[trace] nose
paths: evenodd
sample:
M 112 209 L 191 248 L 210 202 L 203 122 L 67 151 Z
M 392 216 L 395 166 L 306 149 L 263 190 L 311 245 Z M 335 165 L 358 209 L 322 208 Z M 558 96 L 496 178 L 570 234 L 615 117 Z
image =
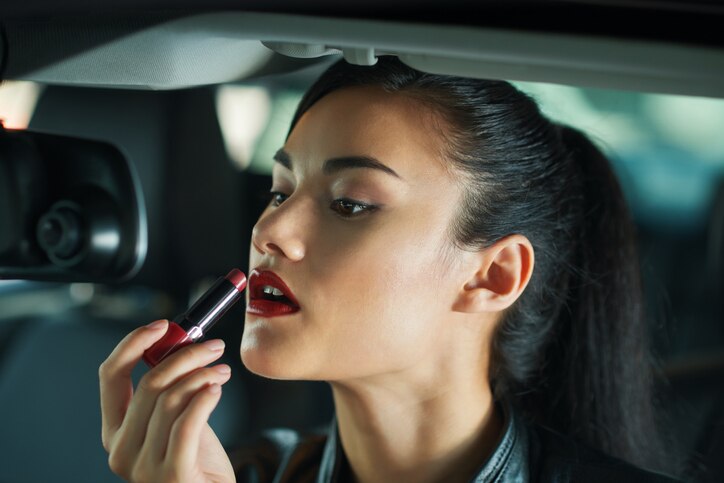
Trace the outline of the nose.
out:
M 305 209 L 303 200 L 298 200 L 290 197 L 277 207 L 270 207 L 260 217 L 252 231 L 252 246 L 260 255 L 273 255 L 283 257 L 293 261 L 299 261 L 304 258 L 306 244 L 304 238 L 304 230 L 311 225 L 304 215 L 310 211 Z

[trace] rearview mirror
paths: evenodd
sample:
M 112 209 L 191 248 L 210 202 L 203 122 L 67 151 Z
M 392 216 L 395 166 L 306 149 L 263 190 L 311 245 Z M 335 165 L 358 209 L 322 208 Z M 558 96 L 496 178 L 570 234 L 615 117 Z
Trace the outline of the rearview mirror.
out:
M 133 168 L 117 148 L 105 142 L 35 132 L 4 129 L 0 124 L 0 279 L 19 279 L 70 282 L 115 282 L 127 280 L 139 271 L 145 259 L 147 244 L 145 211 L 140 187 Z

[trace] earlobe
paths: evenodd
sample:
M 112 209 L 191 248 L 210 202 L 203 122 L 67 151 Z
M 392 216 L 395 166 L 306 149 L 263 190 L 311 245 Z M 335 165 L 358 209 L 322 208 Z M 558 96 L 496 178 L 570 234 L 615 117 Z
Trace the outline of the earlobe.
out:
M 520 296 L 531 278 L 534 262 L 534 254 L 532 245 L 527 238 L 522 235 L 516 234 L 504 238 L 487 248 L 478 252 L 478 259 L 477 269 L 472 277 L 466 282 L 452 308 L 456 311 L 469 313 L 492 312 L 502 311 L 511 306 Z

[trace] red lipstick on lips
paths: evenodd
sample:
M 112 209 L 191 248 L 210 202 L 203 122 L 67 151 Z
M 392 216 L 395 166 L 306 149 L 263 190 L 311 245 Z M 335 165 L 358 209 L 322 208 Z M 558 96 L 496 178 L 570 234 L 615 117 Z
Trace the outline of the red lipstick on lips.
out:
M 176 317 L 170 323 L 165 336 L 144 352 L 143 360 L 150 367 L 154 367 L 170 354 L 189 344 L 199 341 L 218 320 L 240 299 L 247 282 L 246 276 L 239 269 L 233 269 L 224 277 L 219 278 L 186 312 Z
M 249 279 L 249 302 L 246 309 L 248 313 L 265 317 L 273 317 L 292 314 L 300 310 L 299 305 L 293 293 L 280 277 L 271 271 L 253 269 L 250 274 Z

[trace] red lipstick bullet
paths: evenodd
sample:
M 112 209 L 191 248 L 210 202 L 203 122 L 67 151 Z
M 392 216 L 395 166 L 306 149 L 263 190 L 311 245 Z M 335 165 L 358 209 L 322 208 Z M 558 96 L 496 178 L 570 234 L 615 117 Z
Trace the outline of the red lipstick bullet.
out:
M 154 367 L 166 357 L 184 346 L 199 341 L 224 314 L 240 299 L 247 282 L 246 276 L 239 269 L 232 269 L 226 277 L 221 277 L 184 313 L 174 318 L 174 321 L 170 321 L 166 335 L 143 353 L 143 360 L 150 367 Z

